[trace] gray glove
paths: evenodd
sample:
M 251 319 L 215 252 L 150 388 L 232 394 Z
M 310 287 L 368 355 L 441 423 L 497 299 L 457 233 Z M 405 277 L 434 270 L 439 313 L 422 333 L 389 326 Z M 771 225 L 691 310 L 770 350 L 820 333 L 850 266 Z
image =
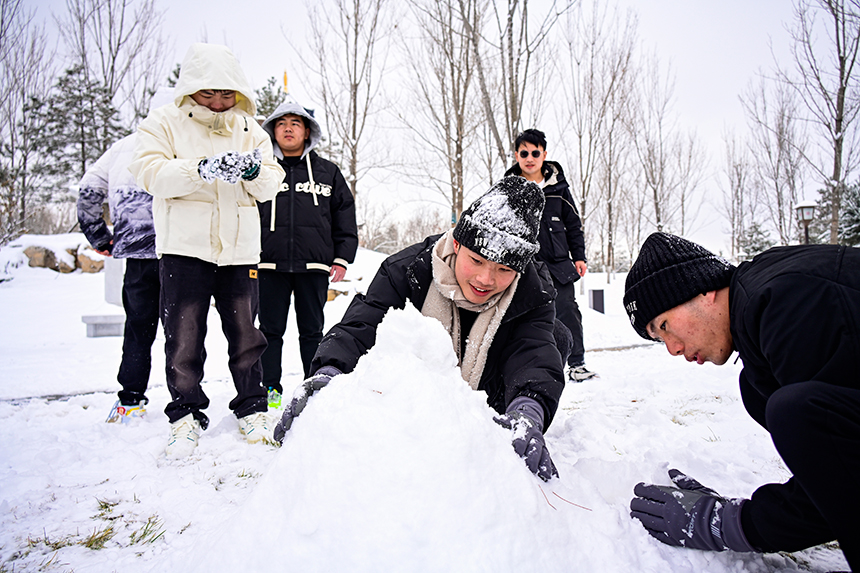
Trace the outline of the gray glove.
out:
M 304 409 L 310 396 L 327 385 L 332 378 L 343 373 L 333 366 L 324 366 L 318 370 L 315 374 L 303 382 L 301 386 L 296 389 L 289 405 L 284 411 L 280 420 L 275 427 L 273 435 L 274 439 L 280 444 L 282 444 L 286 433 L 291 427 L 294 420 Z
M 261 151 L 257 148 L 251 152 L 244 154 L 234 151 L 223 152 L 202 160 L 198 163 L 198 173 L 205 182 L 211 183 L 217 178 L 231 184 L 236 184 L 240 178 L 247 180 L 253 180 L 259 173 L 262 157 Z
M 741 508 L 746 499 L 727 499 L 677 470 L 671 469 L 668 474 L 677 487 L 662 486 L 640 483 L 634 487 L 635 496 L 630 505 L 632 517 L 639 519 L 648 532 L 657 539 L 669 545 L 705 550 L 720 551 L 728 549 L 747 552 L 756 551 L 747 541 L 741 526 Z
M 547 449 L 542 431 L 543 425 L 543 410 L 536 400 L 523 396 L 514 399 L 508 407 L 506 414 L 494 417 L 494 421 L 503 427 L 513 431 L 512 444 L 516 453 L 525 460 L 527 467 L 544 481 L 548 481 L 553 477 L 558 477 L 558 473 Z

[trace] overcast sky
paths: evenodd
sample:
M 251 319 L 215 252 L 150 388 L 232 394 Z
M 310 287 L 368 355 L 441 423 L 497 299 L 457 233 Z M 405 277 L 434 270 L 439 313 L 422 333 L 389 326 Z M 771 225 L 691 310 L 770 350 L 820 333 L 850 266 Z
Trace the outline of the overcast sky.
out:
M 711 160 L 708 176 L 712 177 L 722 166 L 722 132 L 728 127 L 744 132 L 745 121 L 738 98 L 759 69 L 772 67 L 771 43 L 776 54 L 786 62 L 789 42 L 785 26 L 793 17 L 792 0 L 615 0 L 620 7 L 634 9 L 639 19 L 639 36 L 643 50 L 654 50 L 663 66 L 670 65 L 675 77 L 675 106 L 682 126 L 695 130 L 708 149 Z M 282 78 L 285 69 L 289 72 L 291 93 L 307 105 L 317 99 L 304 84 L 306 65 L 296 58 L 285 37 L 285 31 L 300 43 L 307 25 L 305 2 L 294 0 L 246 0 L 238 3 L 211 0 L 205 3 L 160 2 L 165 14 L 165 33 L 170 37 L 167 72 L 181 61 L 190 43 L 204 40 L 228 45 L 237 56 L 254 88 L 262 87 L 270 76 Z M 65 12 L 65 0 L 35 0 L 30 5 L 38 8 L 40 18 L 50 19 L 50 11 Z M 703 221 L 698 235 L 702 237 L 723 233 L 723 223 Z M 814 198 L 815 184 L 811 182 L 805 198 Z M 712 186 L 710 193 L 719 192 Z

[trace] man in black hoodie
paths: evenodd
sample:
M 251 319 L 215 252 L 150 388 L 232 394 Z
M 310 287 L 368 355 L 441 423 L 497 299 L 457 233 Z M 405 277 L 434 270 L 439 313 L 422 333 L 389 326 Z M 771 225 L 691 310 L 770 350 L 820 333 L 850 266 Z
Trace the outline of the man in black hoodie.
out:
M 582 223 L 560 164 L 546 159 L 546 138 L 544 133 L 536 129 L 527 129 L 517 136 L 514 143 L 516 164 L 507 171 L 506 175 L 519 175 L 535 183 L 543 190 L 546 202 L 542 217 L 539 237 L 540 249 L 536 258 L 547 265 L 557 292 L 556 305 L 557 318 L 570 330 L 573 338 L 573 348 L 567 362 L 569 366 L 569 379 L 578 382 L 597 376 L 585 367 L 582 316 L 575 298 L 575 282 L 585 275 L 587 268 Z
M 263 384 L 269 389 L 269 407 L 278 407 L 283 389 L 281 384 L 283 336 L 285 332 L 291 297 L 295 298 L 295 309 L 299 335 L 299 345 L 304 377 L 310 376 L 310 363 L 322 337 L 324 322 L 324 305 L 327 299 L 328 283 L 342 281 L 348 264 L 354 261 L 358 243 L 354 197 L 336 164 L 319 156 L 313 149 L 321 139 L 321 128 L 310 112 L 292 100 L 281 104 L 261 125 L 272 138 L 275 156 L 287 175 L 275 200 L 259 204 L 262 229 L 262 251 L 259 269 L 260 307 L 260 328 L 269 344 L 262 356 Z
M 776 449 L 794 476 L 786 483 L 761 485 L 749 499 L 727 499 L 675 469 L 668 472 L 675 486 L 637 484 L 631 507 L 633 517 L 640 519 L 650 534 L 665 543 L 694 549 L 774 552 L 795 551 L 837 539 L 852 570 L 860 572 L 860 498 L 853 492 L 860 483 L 860 249 L 833 245 L 775 247 L 736 268 L 693 242 L 671 235 L 655 232 L 644 243 L 626 281 L 624 303 L 633 327 L 645 339 L 663 341 L 669 353 L 700 363 L 724 364 L 736 349 L 745 365 L 740 375 L 741 394 L 746 411 L 771 434 Z

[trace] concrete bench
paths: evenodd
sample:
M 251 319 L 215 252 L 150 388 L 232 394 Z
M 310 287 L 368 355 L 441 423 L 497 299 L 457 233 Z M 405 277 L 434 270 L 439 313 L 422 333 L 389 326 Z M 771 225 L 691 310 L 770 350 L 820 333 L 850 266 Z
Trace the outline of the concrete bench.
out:
M 125 319 L 125 315 L 91 315 L 87 316 L 82 316 L 82 320 L 87 326 L 87 337 L 123 336 Z

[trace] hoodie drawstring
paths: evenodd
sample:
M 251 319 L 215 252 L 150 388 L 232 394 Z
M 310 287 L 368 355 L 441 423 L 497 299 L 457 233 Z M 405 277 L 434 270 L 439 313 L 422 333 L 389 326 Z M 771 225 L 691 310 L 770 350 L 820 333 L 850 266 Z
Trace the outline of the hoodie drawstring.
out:
M 313 197 L 315 207 L 318 206 L 318 202 L 316 193 L 314 191 L 315 187 L 315 183 L 311 166 L 310 154 L 308 152 L 305 156 L 309 177 L 311 188 L 311 193 Z

